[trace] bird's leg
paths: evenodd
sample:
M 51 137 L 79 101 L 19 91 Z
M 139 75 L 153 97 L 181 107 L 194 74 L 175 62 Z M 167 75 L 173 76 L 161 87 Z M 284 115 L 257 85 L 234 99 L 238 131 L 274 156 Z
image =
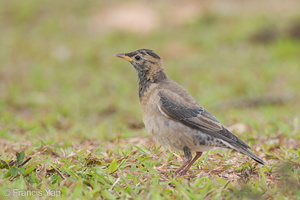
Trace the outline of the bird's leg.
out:
M 175 174 L 182 174 L 180 172 L 190 163 L 192 159 L 185 161 L 175 172 Z
M 191 152 L 189 148 L 185 146 L 183 149 L 184 153 L 185 160 L 186 160 L 175 172 L 175 174 L 177 174 L 185 168 L 192 160 L 192 156 Z
M 182 171 L 177 173 L 180 175 L 185 175 L 186 173 L 189 169 L 194 163 L 202 154 L 202 152 L 196 152 L 196 154 L 194 158 L 193 157 L 193 161 L 192 159 L 188 164 L 185 165 L 187 166 L 183 166 L 185 167 L 180 170 Z

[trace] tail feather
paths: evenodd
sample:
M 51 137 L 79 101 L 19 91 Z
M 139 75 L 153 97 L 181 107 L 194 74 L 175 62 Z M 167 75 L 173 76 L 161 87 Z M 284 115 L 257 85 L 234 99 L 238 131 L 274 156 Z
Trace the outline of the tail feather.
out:
M 243 146 L 240 144 L 236 142 L 232 143 L 229 144 L 229 143 L 222 141 L 224 145 L 228 148 L 235 150 L 241 153 L 250 157 L 257 162 L 263 165 L 266 163 L 260 158 L 248 149 L 250 148 L 249 145 L 247 149 L 243 144 Z
M 260 158 L 252 152 L 250 150 L 246 149 L 239 149 L 238 151 L 246 155 L 247 155 L 257 162 L 263 165 L 266 163 Z
M 254 160 L 259 163 L 263 165 L 265 164 L 265 161 L 264 161 L 256 155 L 251 151 L 250 152 L 247 148 L 245 152 L 246 153 L 242 152 L 240 152 L 245 154 L 245 155 L 249 156 Z

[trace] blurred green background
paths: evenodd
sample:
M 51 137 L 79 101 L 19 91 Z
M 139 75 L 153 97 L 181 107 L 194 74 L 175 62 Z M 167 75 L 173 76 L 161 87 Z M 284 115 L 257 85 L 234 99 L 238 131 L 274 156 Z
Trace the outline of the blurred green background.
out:
M 139 199 L 165 199 L 171 197 L 175 199 L 230 199 L 234 198 L 299 199 L 299 163 L 300 57 L 300 0 L 278 1 L 251 1 L 229 0 L 181 1 L 175 0 L 155 1 L 77 0 L 69 1 L 47 0 L 43 1 L 27 0 L 8 0 L 0 2 L 0 176 L 0 199 L 11 199 L 11 195 L 3 194 L 4 189 L 42 190 L 47 187 L 61 193 L 61 199 Z M 171 172 L 183 162 L 179 154 L 167 153 L 152 141 L 144 129 L 138 97 L 136 72 L 129 63 L 116 57 L 117 53 L 130 52 L 141 48 L 152 49 L 163 59 L 167 75 L 188 90 L 198 102 L 213 114 L 226 126 L 235 125 L 234 133 L 251 146 L 253 151 L 268 163 L 264 166 L 256 166 L 248 157 L 223 150 L 213 150 L 205 154 L 190 170 L 188 177 L 173 177 Z M 45 192 L 41 199 L 49 199 Z M 212 170 L 221 170 L 216 175 Z
M 1 1 L 0 13 L 0 134 L 3 139 L 15 141 L 21 138 L 41 139 L 45 137 L 52 137 L 66 140 L 71 137 L 106 139 L 111 139 L 146 133 L 142 131 L 134 132 L 142 126 L 141 114 L 137 92 L 137 78 L 134 70 L 129 63 L 115 57 L 115 54 L 133 51 L 140 48 L 150 48 L 162 57 L 169 77 L 182 85 L 205 107 L 228 126 L 238 122 L 256 126 L 259 134 L 264 134 L 270 125 L 298 124 L 300 105 L 299 97 L 300 81 L 300 24 L 299 1 L 236 1 L 151 1 L 79 1 L 41 1 L 27 0 L 25 1 Z

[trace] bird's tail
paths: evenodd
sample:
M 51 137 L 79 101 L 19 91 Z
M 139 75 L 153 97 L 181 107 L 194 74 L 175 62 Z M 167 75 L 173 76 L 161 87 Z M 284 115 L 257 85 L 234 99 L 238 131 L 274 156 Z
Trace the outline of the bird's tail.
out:
M 239 153 L 240 152 L 250 157 L 257 162 L 263 165 L 266 163 L 260 158 L 248 149 L 244 148 L 238 148 L 236 149 Z
M 257 162 L 263 165 L 266 163 L 260 158 L 248 149 L 250 148 L 250 147 L 244 143 L 238 142 L 234 142 L 230 143 L 223 141 L 222 141 L 225 146 L 226 147 L 232 149 L 241 153 L 250 157 Z

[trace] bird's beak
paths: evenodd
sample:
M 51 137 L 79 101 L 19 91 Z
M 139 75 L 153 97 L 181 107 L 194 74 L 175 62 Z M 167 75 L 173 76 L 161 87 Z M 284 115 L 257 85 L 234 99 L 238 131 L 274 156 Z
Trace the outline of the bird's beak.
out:
M 128 56 L 127 56 L 123 53 L 121 54 L 116 54 L 117 57 L 124 59 L 130 62 L 131 62 L 134 60 Z

